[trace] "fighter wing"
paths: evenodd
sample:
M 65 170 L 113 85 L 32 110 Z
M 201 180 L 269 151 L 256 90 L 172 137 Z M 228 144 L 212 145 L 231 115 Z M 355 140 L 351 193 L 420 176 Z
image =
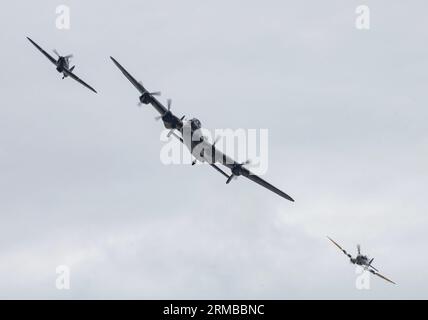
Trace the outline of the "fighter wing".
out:
M 41 52 L 54 64 L 56 65 L 57 64 L 57 60 L 50 55 L 37 44 L 34 41 L 28 37 L 26 38 Z
M 86 87 L 95 93 L 97 93 L 97 91 L 93 88 L 78 77 L 70 71 L 65 69 L 64 69 L 63 73 L 72 78 Z
M 393 284 L 397 284 L 396 283 L 384 276 L 377 272 L 373 270 L 370 270 L 371 273 L 378 276 L 379 277 Z
M 352 256 L 345 251 L 347 250 L 345 250 L 333 240 L 327 236 L 328 239 L 335 245 L 346 255 L 350 258 L 352 258 Z
M 110 57 L 111 59 L 114 63 L 125 76 L 134 86 L 141 94 L 148 93 L 148 90 L 139 82 L 123 67 L 112 57 Z M 154 108 L 162 115 L 163 115 L 168 111 L 167 108 L 162 105 L 155 97 L 151 96 L 151 102 Z
M 370 263 L 369 267 L 375 270 L 376 271 L 380 271 L 372 265 Z

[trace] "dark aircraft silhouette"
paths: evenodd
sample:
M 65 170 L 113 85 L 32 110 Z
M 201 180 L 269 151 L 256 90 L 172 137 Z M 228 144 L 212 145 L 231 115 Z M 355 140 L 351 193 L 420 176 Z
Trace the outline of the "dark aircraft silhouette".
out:
M 232 179 L 242 175 L 247 178 L 266 188 L 280 196 L 290 201 L 294 201 L 290 196 L 251 172 L 250 170 L 244 167 L 249 161 L 239 163 L 235 161 L 215 148 L 215 145 L 218 140 L 211 144 L 200 134 L 201 125 L 200 121 L 195 118 L 188 120 L 184 120 L 184 116 L 179 118 L 171 112 L 171 100 L 167 100 L 167 107 L 164 106 L 154 97 L 160 94 L 159 92 L 150 92 L 139 82 L 134 78 L 112 57 L 110 57 L 115 64 L 126 77 L 136 88 L 140 92 L 139 105 L 144 104 L 150 104 L 158 111 L 160 115 L 157 119 L 162 120 L 165 128 L 170 129 L 168 136 L 173 135 L 189 148 L 189 150 L 195 159 L 192 163 L 192 165 L 198 161 L 207 163 L 221 174 L 226 177 L 226 184 L 230 183 Z M 220 163 L 231 170 L 230 176 L 220 168 L 216 163 Z M 190 132 L 191 139 L 185 138 L 184 132 Z M 179 135 L 175 133 L 175 130 L 179 131 Z
M 395 284 L 396 283 L 377 272 L 379 271 L 373 266 L 372 265 L 374 258 L 370 259 L 365 255 L 362 255 L 360 245 L 357 245 L 357 256 L 354 258 L 348 253 L 340 246 L 334 241 L 331 238 L 327 237 L 332 243 L 336 246 L 349 258 L 351 263 L 359 265 L 373 274 L 378 276 L 383 279 L 391 283 Z
M 50 55 L 31 39 L 28 37 L 26 38 L 41 52 L 56 66 L 56 70 L 60 73 L 64 74 L 63 75 L 62 79 L 67 78 L 65 77 L 70 77 L 72 78 L 94 92 L 97 93 L 97 91 L 78 77 L 72 72 L 74 70 L 75 66 L 69 67 L 69 60 L 74 56 L 70 54 L 71 55 L 61 56 L 54 48 L 53 52 L 57 55 L 58 59 L 54 58 Z

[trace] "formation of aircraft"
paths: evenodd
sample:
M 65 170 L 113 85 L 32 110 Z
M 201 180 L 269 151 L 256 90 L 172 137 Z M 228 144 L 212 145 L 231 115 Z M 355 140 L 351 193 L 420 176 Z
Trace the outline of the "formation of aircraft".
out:
M 53 51 L 58 58 L 56 59 L 49 54 L 36 43 L 28 37 L 26 38 L 43 54 L 55 65 L 58 72 L 63 74 L 62 79 L 69 77 L 75 80 L 83 85 L 95 93 L 98 93 L 95 89 L 82 80 L 73 73 L 75 66 L 69 67 L 69 61 L 73 56 L 72 54 L 61 56 L 55 48 Z
M 357 245 L 357 255 L 355 258 L 345 250 L 342 247 L 329 237 L 326 237 L 336 246 L 349 258 L 351 263 L 354 264 L 361 266 L 366 270 L 379 277 L 391 283 L 396 284 L 393 281 L 380 274 L 378 269 L 375 268 L 372 264 L 374 258 L 368 259 L 370 258 L 366 255 L 361 254 L 361 249 L 360 245 Z
M 139 104 L 151 104 L 160 114 L 158 118 L 162 120 L 165 128 L 170 129 L 169 136 L 172 135 L 182 142 L 189 150 L 195 159 L 192 164 L 194 164 L 198 161 L 207 163 L 226 178 L 226 184 L 230 183 L 235 177 L 243 176 L 264 187 L 284 198 L 290 201 L 295 201 L 291 197 L 282 191 L 251 172 L 245 165 L 249 165 L 249 161 L 241 163 L 236 162 L 228 156 L 224 154 L 215 147 L 217 140 L 212 143 L 208 142 L 201 132 L 201 122 L 195 118 L 186 121 L 184 116 L 179 118 L 171 112 L 171 100 L 168 100 L 167 107 L 163 106 L 155 97 L 161 92 L 150 92 L 138 81 L 121 65 L 112 57 L 110 57 L 114 63 L 140 93 Z M 230 169 L 231 173 L 228 174 L 216 164 L 220 164 Z M 185 132 L 189 132 L 189 138 L 185 138 Z
M 253 173 L 246 167 L 250 162 L 239 163 L 220 151 L 215 146 L 219 139 L 216 139 L 212 144 L 203 136 L 200 129 L 202 128 L 201 123 L 198 119 L 194 118 L 186 120 L 184 115 L 180 118 L 173 114 L 171 110 L 171 100 L 168 98 L 166 107 L 156 99 L 160 92 L 151 92 L 146 89 L 141 82 L 137 81 L 127 70 L 112 57 L 110 57 L 114 63 L 139 92 L 139 105 L 145 104 L 146 105 L 151 104 L 160 115 L 156 118 L 163 121 L 165 128 L 169 129 L 168 137 L 172 135 L 187 147 L 194 158 L 192 165 L 198 161 L 200 162 L 207 163 L 226 178 L 226 185 L 239 176 L 243 176 L 275 193 L 285 199 L 295 202 L 290 196 Z M 69 67 L 69 61 L 72 55 L 61 56 L 55 49 L 53 51 L 57 57 L 56 59 L 50 55 L 31 39 L 27 37 L 28 40 L 56 66 L 56 70 L 63 75 L 62 79 L 70 77 L 97 94 L 97 91 L 78 77 L 73 72 L 75 66 Z M 360 245 L 357 245 L 357 255 L 355 258 L 345 250 L 331 238 L 326 237 L 336 246 L 349 258 L 351 263 L 361 266 L 366 270 L 391 283 L 396 283 L 380 274 L 378 270 L 372 264 L 374 258 L 370 259 L 365 255 L 361 254 L 361 250 Z M 223 165 L 230 170 L 230 174 L 226 173 L 219 165 Z M 188 132 L 190 139 L 185 137 L 185 132 Z

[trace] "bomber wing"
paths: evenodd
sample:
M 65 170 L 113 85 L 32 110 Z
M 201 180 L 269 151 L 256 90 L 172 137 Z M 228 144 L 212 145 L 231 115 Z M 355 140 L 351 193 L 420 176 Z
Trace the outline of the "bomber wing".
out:
M 140 93 L 141 94 L 150 94 L 150 92 L 138 81 L 118 62 L 112 57 L 110 57 L 113 62 L 125 76 L 134 86 Z M 164 106 L 152 95 L 150 95 L 151 99 L 150 98 L 150 102 L 153 106 L 160 114 L 161 115 L 163 115 L 169 110 Z

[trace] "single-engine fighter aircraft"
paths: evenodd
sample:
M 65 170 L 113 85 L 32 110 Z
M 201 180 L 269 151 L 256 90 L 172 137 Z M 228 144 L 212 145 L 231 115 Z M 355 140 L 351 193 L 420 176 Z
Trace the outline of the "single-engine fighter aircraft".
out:
M 192 163 L 193 166 L 198 161 L 207 163 L 226 178 L 226 184 L 230 183 L 232 179 L 242 175 L 282 197 L 290 201 L 294 201 L 290 196 L 285 193 L 254 174 L 244 166 L 249 164 L 249 161 L 239 163 L 235 161 L 215 148 L 218 139 L 212 143 L 208 142 L 206 138 L 201 133 L 201 122 L 195 118 L 186 121 L 184 116 L 179 118 L 171 112 L 171 100 L 168 99 L 166 108 L 154 97 L 160 95 L 160 92 L 150 92 L 139 82 L 133 77 L 112 57 L 110 57 L 115 64 L 126 77 L 136 88 L 140 92 L 139 105 L 144 104 L 150 104 L 158 111 L 160 116 L 156 118 L 163 121 L 165 128 L 170 129 L 168 136 L 172 135 L 186 145 L 195 159 Z M 228 174 L 215 163 L 220 163 L 231 170 L 231 175 Z M 191 139 L 185 139 L 189 131 Z
M 63 75 L 62 79 L 67 78 L 65 77 L 70 77 L 72 78 L 94 92 L 97 93 L 97 91 L 78 77 L 74 74 L 73 73 L 75 66 L 69 67 L 69 61 L 73 56 L 72 54 L 64 56 L 61 56 L 54 48 L 53 52 L 57 55 L 58 59 L 56 59 L 50 55 L 31 39 L 28 36 L 27 39 L 41 52 L 56 66 L 56 70 L 60 73 L 64 74 Z
M 373 274 L 391 283 L 396 284 L 393 281 L 380 274 L 377 269 L 373 266 L 372 265 L 374 258 L 369 259 L 368 256 L 364 255 L 361 254 L 361 249 L 360 245 L 357 245 L 357 256 L 354 258 L 345 250 L 333 240 L 331 238 L 327 237 L 332 243 L 336 246 L 349 258 L 351 263 L 354 264 L 361 266 L 366 270 L 367 270 Z

